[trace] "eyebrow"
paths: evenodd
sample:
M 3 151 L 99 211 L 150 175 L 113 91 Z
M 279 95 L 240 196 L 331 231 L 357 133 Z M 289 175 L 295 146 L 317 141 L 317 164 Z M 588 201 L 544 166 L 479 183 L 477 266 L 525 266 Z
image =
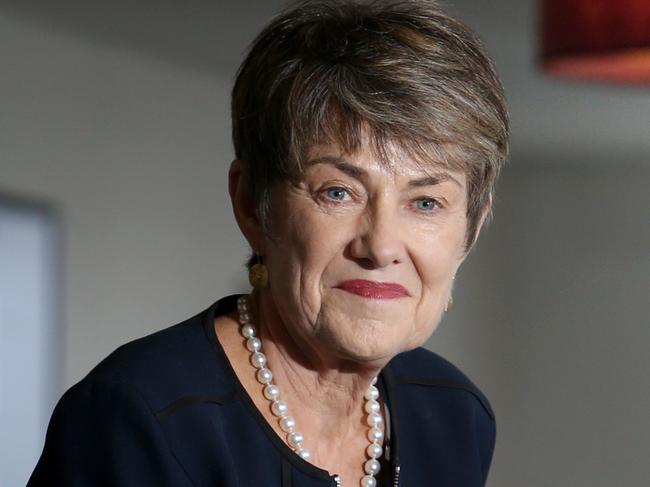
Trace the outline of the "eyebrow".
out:
M 368 172 L 361 168 L 350 163 L 342 158 L 334 156 L 323 156 L 308 161 L 306 166 L 311 166 L 319 164 L 328 164 L 333 166 L 342 172 L 354 178 L 362 181 L 368 177 Z M 418 188 L 428 186 L 434 186 L 449 181 L 454 183 L 462 189 L 462 184 L 455 178 L 447 172 L 438 172 L 421 178 L 409 181 L 408 186 L 414 188 Z

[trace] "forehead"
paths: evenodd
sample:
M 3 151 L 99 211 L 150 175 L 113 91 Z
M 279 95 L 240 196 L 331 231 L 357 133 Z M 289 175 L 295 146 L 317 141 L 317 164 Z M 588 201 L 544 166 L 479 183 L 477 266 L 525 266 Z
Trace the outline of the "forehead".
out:
M 451 167 L 443 161 L 427 153 L 416 155 L 394 144 L 386 146 L 381 155 L 366 142 L 353 152 L 346 152 L 336 143 L 313 145 L 308 152 L 302 167 L 303 171 L 308 171 L 323 165 L 331 166 L 354 176 L 372 176 L 396 178 L 418 179 L 433 184 L 449 181 L 462 188 L 466 188 L 466 176 L 464 171 Z

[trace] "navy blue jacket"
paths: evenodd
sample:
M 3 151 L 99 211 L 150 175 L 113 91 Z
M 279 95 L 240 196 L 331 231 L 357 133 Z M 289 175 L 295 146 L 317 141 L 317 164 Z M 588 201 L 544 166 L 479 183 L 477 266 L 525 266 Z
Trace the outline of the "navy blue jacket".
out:
M 329 473 L 299 458 L 272 430 L 237 379 L 214 332 L 213 318 L 236 309 L 236 296 L 228 296 L 191 319 L 120 347 L 64 394 L 55 409 L 49 425 L 43 452 L 27 486 L 95 486 L 128 487 L 132 486 L 315 487 L 336 486 L 334 472 Z M 440 357 L 422 348 L 396 356 L 382 371 L 379 382 L 381 396 L 388 406 L 389 430 L 379 485 L 410 487 L 476 487 L 484 485 L 491 460 L 495 439 L 494 415 L 486 398 L 458 369 Z

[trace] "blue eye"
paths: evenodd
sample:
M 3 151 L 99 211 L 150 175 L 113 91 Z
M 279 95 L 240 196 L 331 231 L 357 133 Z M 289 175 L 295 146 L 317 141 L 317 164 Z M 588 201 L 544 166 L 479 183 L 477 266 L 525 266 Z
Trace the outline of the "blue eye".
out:
M 423 210 L 421 211 L 429 212 L 434 210 L 439 206 L 438 202 L 434 199 L 428 198 L 418 199 L 416 205 L 418 210 Z
M 333 188 L 328 188 L 326 191 L 327 197 L 333 200 L 342 201 L 345 199 L 348 194 L 347 190 L 343 188 L 339 187 L 331 187 Z

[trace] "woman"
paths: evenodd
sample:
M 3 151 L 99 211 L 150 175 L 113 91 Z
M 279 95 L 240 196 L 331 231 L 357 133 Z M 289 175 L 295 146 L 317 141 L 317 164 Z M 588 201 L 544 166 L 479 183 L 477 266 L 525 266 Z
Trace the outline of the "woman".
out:
M 454 276 L 476 240 L 490 210 L 494 183 L 507 154 L 508 124 L 502 89 L 491 65 L 471 31 L 429 2 L 388 2 L 360 5 L 349 1 L 302 2 L 276 19 L 260 34 L 239 71 L 232 95 L 233 136 L 237 160 L 230 167 L 229 186 L 235 217 L 254 254 L 249 264 L 252 295 L 229 296 L 183 323 L 120 347 L 63 396 L 53 415 L 42 455 L 29 485 L 187 486 L 479 486 L 485 483 L 495 441 L 495 423 L 488 401 L 460 371 L 438 356 L 419 347 L 430 335 L 450 303 Z

